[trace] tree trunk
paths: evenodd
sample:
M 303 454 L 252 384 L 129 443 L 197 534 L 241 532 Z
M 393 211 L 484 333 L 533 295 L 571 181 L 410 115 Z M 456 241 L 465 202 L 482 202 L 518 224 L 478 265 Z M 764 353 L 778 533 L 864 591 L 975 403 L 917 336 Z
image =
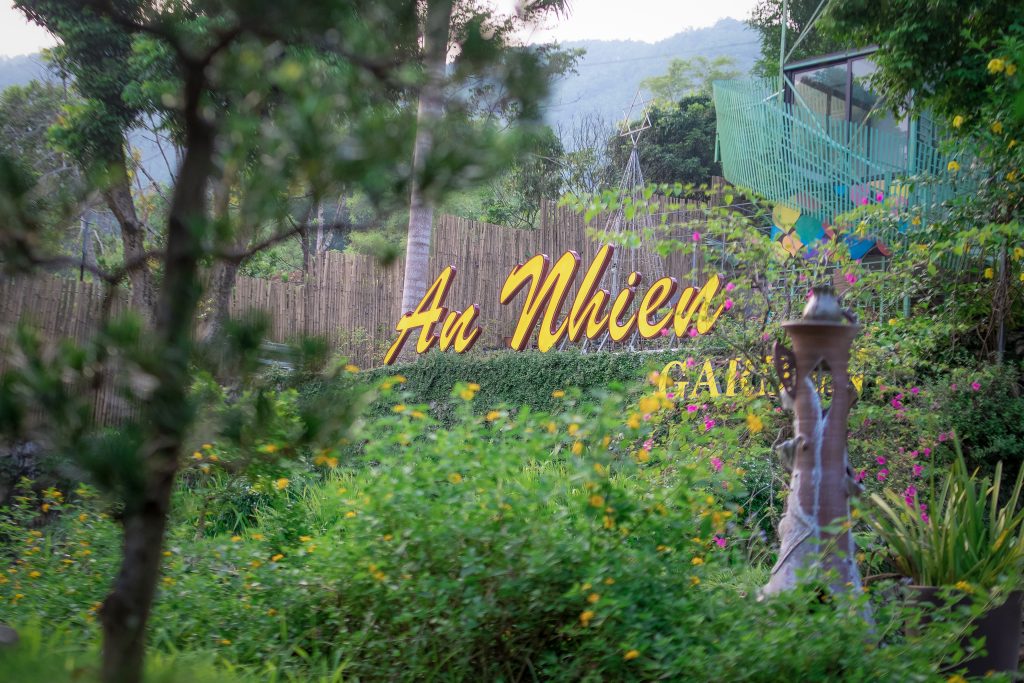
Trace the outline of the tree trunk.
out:
M 208 341 L 214 340 L 222 333 L 224 326 L 230 315 L 230 307 L 231 297 L 237 278 L 239 264 L 231 261 L 218 261 L 213 264 L 209 290 L 212 295 L 211 312 L 203 337 Z
M 105 683 L 138 683 L 142 677 L 146 629 L 159 575 L 166 522 L 183 439 L 194 418 L 188 399 L 193 324 L 201 290 L 198 275 L 203 236 L 199 227 L 206 224 L 206 191 L 212 167 L 213 131 L 199 114 L 199 102 L 205 87 L 204 64 L 187 64 L 184 75 L 185 106 L 183 113 L 185 133 L 185 155 L 171 201 L 164 261 L 164 279 L 154 316 L 157 362 L 153 366 L 157 385 L 143 405 L 144 414 L 139 422 L 146 430 L 138 455 L 144 474 L 143 489 L 125 501 L 123 555 L 119 572 L 101 611 L 103 635 L 102 676 Z
M 145 260 L 144 227 L 138 217 L 131 192 L 129 181 L 123 165 L 123 154 L 121 161 L 112 165 L 115 178 L 103 194 L 106 202 L 120 225 L 125 264 L 135 264 L 128 274 L 131 285 L 131 307 L 147 321 L 153 316 L 154 295 L 150 270 Z
M 443 89 L 453 0 L 429 0 L 427 8 L 424 36 L 425 79 L 419 97 L 413 159 L 413 180 L 410 202 L 405 274 L 401 304 L 402 313 L 412 311 L 426 292 L 429 283 L 428 265 L 432 230 L 433 206 L 424 194 L 422 184 L 426 161 L 432 149 L 434 128 L 441 117 L 443 106 Z M 415 345 L 406 345 L 403 355 L 407 360 L 415 355 Z

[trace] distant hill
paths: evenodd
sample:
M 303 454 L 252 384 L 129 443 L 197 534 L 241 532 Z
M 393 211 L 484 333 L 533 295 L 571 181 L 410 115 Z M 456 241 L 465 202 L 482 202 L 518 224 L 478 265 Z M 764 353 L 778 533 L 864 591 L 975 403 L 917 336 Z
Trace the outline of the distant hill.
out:
M 555 128 L 568 126 L 578 114 L 597 113 L 610 122 L 618 122 L 630 104 L 642 79 L 664 73 L 672 58 L 732 56 L 741 71 L 748 72 L 760 54 L 759 35 L 742 22 L 732 19 L 722 19 L 712 27 L 687 30 L 655 43 L 635 41 L 607 41 L 601 40 L 568 42 L 561 44 L 566 48 L 583 47 L 587 52 L 577 66 L 578 73 L 569 75 L 556 83 L 551 100 L 545 111 L 547 121 Z
M 628 108 L 640 83 L 644 78 L 664 73 L 670 60 L 674 58 L 732 56 L 741 71 L 750 71 L 759 54 L 760 44 L 757 34 L 744 23 L 733 19 L 722 19 L 712 27 L 687 30 L 658 42 L 588 40 L 563 43 L 566 48 L 584 47 L 586 53 L 577 66 L 577 73 L 566 76 L 555 84 L 551 100 L 545 110 L 545 118 L 553 128 L 567 130 L 574 118 L 582 114 L 597 113 L 610 123 L 620 121 L 624 109 Z M 55 77 L 48 73 L 39 55 L 10 58 L 0 58 L 0 89 L 15 84 L 22 85 L 35 78 L 42 79 Z M 132 144 L 140 148 L 147 162 L 158 160 L 159 151 L 139 135 L 133 135 Z M 156 178 L 165 182 L 170 176 L 162 163 L 146 163 Z
M 0 56 L 0 91 L 11 85 L 24 85 L 33 80 L 55 80 L 55 75 L 48 70 L 40 54 L 34 54 L 11 57 Z

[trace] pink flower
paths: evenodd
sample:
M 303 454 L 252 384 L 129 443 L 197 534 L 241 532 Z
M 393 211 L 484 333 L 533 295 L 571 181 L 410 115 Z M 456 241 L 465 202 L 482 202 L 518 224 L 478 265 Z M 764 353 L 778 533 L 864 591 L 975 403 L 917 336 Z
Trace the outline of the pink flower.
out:
M 925 457 L 930 457 L 931 453 L 931 449 L 927 447 L 926 447 L 922 449 L 922 452 Z
M 898 398 L 893 398 L 890 403 L 895 409 L 899 410 L 903 408 L 903 404 L 901 402 Z
M 688 333 L 691 338 L 697 337 L 698 333 L 696 329 L 697 328 L 690 328 L 689 333 Z
M 869 202 L 868 198 L 866 197 L 865 197 L 861 200 L 861 204 L 863 205 L 867 205 Z
M 943 442 L 947 440 L 949 438 L 947 434 L 944 432 L 940 432 L 937 438 L 939 442 Z
M 770 339 L 770 335 L 767 333 L 763 333 L 761 337 L 762 341 L 767 341 Z
M 920 389 L 916 386 L 915 386 L 910 389 L 910 393 L 915 396 L 919 394 L 920 393 Z
M 710 459 L 711 468 L 716 472 L 721 472 L 723 465 L 723 461 L 715 456 Z
M 979 391 L 981 387 L 980 383 L 976 381 L 975 381 L 971 383 L 971 387 L 973 391 Z
M 695 231 L 692 235 L 692 240 L 695 242 L 699 242 L 701 239 L 701 235 L 700 233 Z
M 685 362 L 687 369 L 691 369 L 695 366 L 695 362 L 693 358 L 692 357 L 688 357 Z
M 649 421 L 651 417 L 651 415 L 649 414 L 644 414 L 642 417 L 643 421 Z
M 686 406 L 687 411 L 691 413 L 692 413 L 698 410 L 697 406 L 693 404 L 690 404 Z
M 798 279 L 801 283 L 802 282 L 806 281 L 806 275 L 801 273 L 802 274 L 799 274 Z
M 876 475 L 876 479 L 881 482 L 885 481 L 888 475 L 889 471 L 886 469 L 881 469 Z
M 930 521 L 929 517 L 927 513 L 922 512 L 921 515 L 921 519 L 926 525 Z
M 716 544 L 721 548 L 725 548 L 727 544 L 727 540 L 724 538 L 716 535 L 713 539 Z
M 856 283 L 857 279 L 858 279 L 856 275 L 852 273 L 847 273 L 843 276 L 847 282 L 852 285 L 852 284 Z
M 705 432 L 711 430 L 715 425 L 715 420 L 711 418 L 706 418 L 704 421 L 704 428 Z
M 733 307 L 733 303 L 731 299 L 726 299 L 723 305 L 725 310 L 729 310 Z
M 898 400 L 902 400 L 904 397 L 905 396 L 901 393 L 898 393 L 894 398 Z
M 664 328 L 660 331 L 660 335 L 663 336 L 667 336 L 669 335 L 669 331 L 668 328 Z
M 668 392 L 665 396 L 669 399 L 673 399 L 675 396 L 676 395 L 672 392 Z
M 956 391 L 957 389 L 957 385 L 956 383 L 952 383 L 950 387 L 952 391 Z
M 651 439 L 647 439 L 643 444 L 642 449 L 645 451 L 649 451 L 653 448 L 653 443 Z
M 885 465 L 887 461 L 885 457 L 883 456 L 877 456 L 875 460 L 878 465 Z
M 915 464 L 912 468 L 914 477 L 920 477 L 923 471 L 924 467 L 921 465 Z
M 726 292 L 732 292 L 735 288 L 735 287 L 734 283 L 730 282 L 726 284 L 724 288 Z
M 862 469 L 855 476 L 855 482 L 858 483 L 862 482 L 867 476 L 867 471 Z
M 880 192 L 876 194 L 876 201 L 881 202 L 882 202 L 884 198 L 884 194 Z

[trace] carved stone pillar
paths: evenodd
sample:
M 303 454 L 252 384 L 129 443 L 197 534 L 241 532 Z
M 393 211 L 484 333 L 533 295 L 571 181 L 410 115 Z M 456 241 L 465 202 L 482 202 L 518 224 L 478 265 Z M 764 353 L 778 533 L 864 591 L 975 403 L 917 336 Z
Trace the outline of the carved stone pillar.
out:
M 794 587 L 798 581 L 797 570 L 835 570 L 837 577 L 832 583 L 833 591 L 861 590 L 861 581 L 855 559 L 854 540 L 849 532 L 850 498 L 860 491 L 848 463 L 847 444 L 848 413 L 857 396 L 849 377 L 848 366 L 852 341 L 861 329 L 852 314 L 841 309 L 831 287 L 815 287 L 801 319 L 782 324 L 792 343 L 792 350 L 777 342 L 774 351 L 774 362 L 782 387 L 780 394 L 784 407 L 794 412 L 794 437 L 776 448 L 791 473 L 790 491 L 779 527 L 781 546 L 778 560 L 762 593 L 768 595 Z M 831 375 L 831 398 L 826 407 L 815 378 L 818 373 Z

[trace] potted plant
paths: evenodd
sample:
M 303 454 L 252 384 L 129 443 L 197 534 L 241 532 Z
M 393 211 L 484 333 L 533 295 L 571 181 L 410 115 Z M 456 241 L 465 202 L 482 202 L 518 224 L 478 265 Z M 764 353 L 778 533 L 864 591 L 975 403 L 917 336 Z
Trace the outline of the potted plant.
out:
M 1021 571 L 1024 566 L 1024 510 L 1020 509 L 1024 468 L 1008 496 L 1001 504 L 1002 462 L 998 464 L 991 480 L 968 470 L 957 443 L 956 458 L 943 481 L 936 487 L 933 479 L 929 510 L 920 504 L 916 492 L 907 498 L 891 490 L 870 496 L 875 508 L 869 516 L 869 521 L 890 550 L 897 569 L 915 583 L 910 589 L 920 601 L 940 606 L 951 588 L 963 596 L 957 602 L 970 602 L 984 597 L 992 602 L 975 622 L 974 637 L 985 637 L 986 655 L 967 661 L 968 672 L 979 676 L 989 671 L 1016 671 L 1020 652 L 1022 608 Z

